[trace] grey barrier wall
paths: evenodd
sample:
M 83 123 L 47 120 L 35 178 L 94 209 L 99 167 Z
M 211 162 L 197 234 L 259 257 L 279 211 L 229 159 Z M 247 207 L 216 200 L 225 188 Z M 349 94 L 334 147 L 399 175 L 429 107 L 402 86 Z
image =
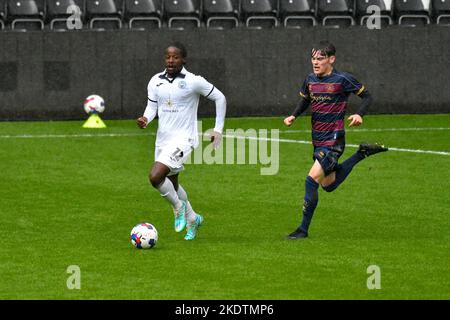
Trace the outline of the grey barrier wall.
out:
M 241 29 L 218 31 L 201 29 L 193 31 L 173 31 L 166 29 L 151 31 L 94 31 L 84 30 L 72 32 L 0 32 L 0 120 L 37 119 L 86 119 L 82 105 L 85 96 L 96 93 L 106 100 L 106 110 L 103 117 L 107 119 L 136 118 L 142 114 L 147 100 L 147 84 L 152 75 L 164 69 L 163 50 L 173 40 L 184 42 L 188 50 L 187 69 L 206 78 L 225 93 L 228 103 L 228 116 L 250 116 L 289 115 L 298 100 L 298 90 L 305 76 L 311 71 L 310 52 L 312 44 L 322 39 L 331 40 L 337 47 L 336 69 L 352 72 L 369 90 L 376 99 L 369 113 L 445 113 L 450 111 L 450 71 L 448 54 L 450 50 L 450 28 L 432 26 L 418 28 L 392 27 L 379 30 L 370 30 L 360 27 L 343 29 L 316 28 L 299 30 L 291 29 L 255 30 Z M 200 103 L 199 116 L 210 116 L 215 114 L 214 104 L 204 99 Z M 358 97 L 351 97 L 348 113 L 357 109 Z

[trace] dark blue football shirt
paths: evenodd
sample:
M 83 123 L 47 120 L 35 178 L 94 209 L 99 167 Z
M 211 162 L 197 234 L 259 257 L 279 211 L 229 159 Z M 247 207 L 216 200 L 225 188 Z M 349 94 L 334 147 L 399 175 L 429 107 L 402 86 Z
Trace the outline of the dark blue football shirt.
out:
M 365 91 L 365 87 L 349 73 L 337 71 L 335 68 L 329 76 L 319 77 L 312 72 L 307 76 L 298 94 L 310 102 L 312 113 L 311 121 L 312 123 L 312 142 L 315 147 L 345 144 L 345 138 L 344 121 L 349 95 L 352 93 L 359 95 Z

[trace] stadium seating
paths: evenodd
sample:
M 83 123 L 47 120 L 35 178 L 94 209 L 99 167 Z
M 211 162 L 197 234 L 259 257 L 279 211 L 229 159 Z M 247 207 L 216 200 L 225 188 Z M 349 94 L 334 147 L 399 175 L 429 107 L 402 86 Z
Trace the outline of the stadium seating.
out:
M 121 0 L 86 0 L 86 16 L 89 24 L 89 28 L 102 30 L 109 29 L 120 29 L 122 26 L 122 8 L 123 4 Z
M 130 29 L 150 29 L 161 28 L 162 24 L 162 0 L 125 0 L 124 19 L 127 22 Z
M 318 16 L 322 21 L 322 25 L 324 26 L 343 27 L 347 27 L 351 25 L 356 25 L 353 16 L 353 6 L 350 0 L 317 0 L 317 12 Z
M 227 29 L 237 27 L 239 26 L 239 0 L 203 0 L 203 13 L 207 28 L 222 29 Z
M 86 28 L 97 30 L 104 30 L 125 28 L 133 30 L 148 30 L 166 28 L 182 30 L 203 27 L 210 29 L 222 30 L 243 27 L 255 29 L 280 28 L 343 27 L 356 26 L 371 28 L 383 28 L 391 25 L 410 26 L 425 26 L 432 24 L 443 26 L 450 26 L 450 0 L 0 0 L 0 30 L 18 30 L 22 31 L 35 30 L 53 30 L 57 31 Z M 78 14 L 80 19 L 76 19 Z
M 394 14 L 396 18 L 399 25 L 410 26 L 414 26 L 428 24 L 430 23 L 430 10 L 429 8 L 430 0 L 394 0 Z
M 279 0 L 279 10 L 280 18 L 282 22 L 284 27 L 291 28 L 297 28 L 308 27 L 317 25 L 317 21 L 315 17 L 315 13 L 316 9 L 314 0 Z
M 368 23 L 368 19 L 375 13 L 371 6 L 376 6 L 379 11 L 380 26 L 383 27 L 393 24 L 391 7 L 392 3 L 391 0 L 387 1 L 388 0 L 356 0 L 355 5 L 355 17 L 360 25 L 365 25 Z
M 75 13 L 79 14 L 80 22 L 82 28 L 82 14 L 84 11 L 84 0 L 46 0 L 46 21 L 48 22 L 50 30 L 66 30 L 70 28 L 74 29 L 80 26 L 72 25 L 66 20 Z M 70 27 L 67 25 L 71 25 Z
M 200 0 L 164 0 L 164 16 L 167 21 L 167 27 L 180 30 L 196 28 L 201 26 L 201 5 Z
M 5 25 L 4 21 L 6 20 L 6 0 L 0 0 L 0 28 L 3 29 L 4 29 Z
M 244 22 L 247 27 L 259 29 L 277 27 L 278 25 L 277 13 L 278 11 L 277 0 L 241 0 L 241 11 L 242 17 Z
M 443 25 L 450 26 L 450 0 L 432 0 L 432 13 L 433 17 L 438 25 Z
M 6 9 L 7 13 L 7 19 L 11 24 L 11 30 L 18 30 L 22 31 L 33 30 L 44 30 L 44 13 L 45 7 L 44 0 L 8 0 Z

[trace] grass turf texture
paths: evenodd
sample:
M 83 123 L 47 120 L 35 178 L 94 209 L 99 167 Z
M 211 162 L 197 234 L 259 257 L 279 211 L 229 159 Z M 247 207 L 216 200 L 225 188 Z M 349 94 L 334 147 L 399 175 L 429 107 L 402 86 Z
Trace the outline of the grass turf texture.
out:
M 187 191 L 195 210 L 204 215 L 205 221 L 196 240 L 189 242 L 183 240 L 184 233 L 174 233 L 172 209 L 148 183 L 147 176 L 153 157 L 156 123 L 143 132 L 131 121 L 106 121 L 107 129 L 81 129 L 82 121 L 56 122 L 0 122 L 1 203 L 0 212 L 2 241 L 0 247 L 0 299 L 450 299 L 450 266 L 449 183 L 450 156 L 392 151 L 371 157 L 358 164 L 345 183 L 331 194 L 319 190 L 319 203 L 310 230 L 310 239 L 291 241 L 284 239 L 299 224 L 305 177 L 311 165 L 312 146 L 304 144 L 280 142 L 280 169 L 276 176 L 260 176 L 260 165 L 188 165 L 179 180 Z M 446 130 L 396 131 L 347 131 L 347 144 L 358 144 L 362 141 L 381 141 L 391 147 L 443 151 L 450 152 L 450 115 L 407 115 L 403 116 L 367 116 L 362 128 L 409 128 L 446 127 Z M 284 131 L 310 129 L 309 117 L 299 118 L 292 128 L 281 127 L 282 118 L 251 118 L 227 119 L 226 128 L 277 128 Z M 152 250 L 137 250 L 130 244 L 129 233 L 134 225 L 145 220 L 158 228 L 160 240 Z M 66 285 L 69 265 L 78 265 L 81 270 L 81 290 L 69 290 Z M 366 285 L 369 265 L 378 265 L 381 270 L 381 290 L 369 290 Z M 310 140 L 310 132 L 281 132 L 280 139 Z M 114 137 L 85 137 L 79 135 L 122 134 Z M 347 146 L 341 162 L 357 149 Z M 204 119 L 203 129 L 213 127 L 213 119 Z M 29 138 L 8 138 L 8 136 L 29 135 Z

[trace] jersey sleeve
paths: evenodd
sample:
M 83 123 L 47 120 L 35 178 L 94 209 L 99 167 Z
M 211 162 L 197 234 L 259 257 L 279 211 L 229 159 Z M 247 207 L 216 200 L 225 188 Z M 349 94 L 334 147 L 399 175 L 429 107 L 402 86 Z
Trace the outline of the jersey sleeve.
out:
M 193 83 L 193 87 L 194 91 L 215 102 L 216 108 L 216 119 L 214 131 L 222 133 L 224 125 L 225 120 L 226 108 L 226 99 L 222 92 L 217 88 L 201 76 L 195 76 L 195 79 Z
M 307 77 L 304 81 L 299 91 L 299 96 L 309 101 L 310 100 L 309 83 L 309 77 Z
M 157 113 L 157 96 L 155 92 L 155 87 L 156 89 L 155 82 L 155 78 L 152 78 L 149 82 L 148 87 L 147 85 L 148 96 L 147 105 L 144 111 L 144 112 L 143 116 L 147 118 L 148 123 L 150 123 L 155 117 Z
M 348 73 L 343 73 L 344 79 L 343 84 L 343 88 L 344 92 L 349 93 L 353 93 L 357 95 L 359 95 L 363 93 L 365 89 L 365 86 L 358 81 L 352 74 Z
M 201 76 L 195 76 L 195 78 L 193 82 L 193 87 L 194 91 L 203 96 L 207 98 L 210 96 L 214 89 L 214 85 L 213 85 L 204 78 Z
M 147 88 L 148 94 L 148 98 L 149 102 L 152 102 L 157 103 L 157 98 L 155 90 L 156 87 L 155 78 L 154 76 L 149 82 Z

